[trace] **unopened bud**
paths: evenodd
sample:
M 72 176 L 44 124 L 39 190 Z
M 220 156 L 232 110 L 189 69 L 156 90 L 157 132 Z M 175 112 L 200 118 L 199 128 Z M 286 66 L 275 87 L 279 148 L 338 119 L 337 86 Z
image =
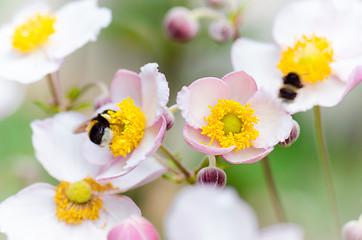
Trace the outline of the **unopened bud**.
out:
M 199 29 L 199 25 L 198 21 L 191 16 L 191 12 L 189 9 L 182 7 L 175 7 L 168 12 L 164 20 L 164 28 L 166 33 L 169 38 L 179 41 L 186 41 L 194 38 L 197 33 Z
M 233 39 L 235 35 L 235 31 L 234 27 L 231 22 L 226 19 L 220 19 L 222 20 L 218 20 L 211 23 L 209 27 L 209 36 L 215 41 L 221 43 L 225 43 Z
M 362 240 L 362 226 L 359 222 L 355 221 L 350 221 L 345 224 L 342 230 L 342 235 L 344 240 Z
M 283 141 L 278 143 L 280 146 L 287 147 L 294 143 L 298 138 L 300 133 L 300 127 L 298 123 L 294 120 L 293 121 L 293 127 L 288 138 Z
M 164 118 L 165 116 L 166 122 L 166 130 L 168 130 L 172 128 L 175 122 L 175 118 L 173 113 L 169 110 L 167 109 L 165 109 L 163 113 Z
M 206 185 L 210 185 L 222 188 L 226 185 L 226 176 L 225 172 L 221 169 L 216 167 L 205 167 L 198 172 L 197 177 L 197 183 L 199 184 Z
M 226 2 L 226 0 L 206 0 L 206 4 L 214 8 L 220 8 L 224 6 L 225 6 Z
M 132 215 L 123 221 L 119 224 L 113 227 L 108 234 L 107 240 L 159 240 L 159 236 L 156 229 L 154 227 L 148 220 L 141 216 Z

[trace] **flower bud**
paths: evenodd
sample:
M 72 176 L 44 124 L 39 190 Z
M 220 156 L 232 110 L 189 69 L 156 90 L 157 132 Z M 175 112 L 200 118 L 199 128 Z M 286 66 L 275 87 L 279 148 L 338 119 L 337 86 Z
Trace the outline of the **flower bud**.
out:
M 362 226 L 359 222 L 355 221 L 350 221 L 345 224 L 342 230 L 342 235 L 344 240 L 362 240 Z
M 300 127 L 298 123 L 294 120 L 293 121 L 293 127 L 288 138 L 283 141 L 278 143 L 280 146 L 287 147 L 294 143 L 298 138 L 300 133 Z
M 220 8 L 224 6 L 225 6 L 226 2 L 226 0 L 206 0 L 206 4 L 214 8 Z
M 235 30 L 231 22 L 225 19 L 220 19 L 222 20 L 218 20 L 211 23 L 209 27 L 209 36 L 215 41 L 221 43 L 225 43 L 233 39 L 235 35 Z
M 175 118 L 173 113 L 167 109 L 165 109 L 163 113 L 164 118 L 165 116 L 166 122 L 166 130 L 168 130 L 172 128 L 175 122 Z
M 148 220 L 141 216 L 132 215 L 123 221 L 119 224 L 113 227 L 108 234 L 107 240 L 159 240 L 159 237 L 157 231 L 154 227 Z
M 197 183 L 203 185 L 210 185 L 222 188 L 226 185 L 226 176 L 225 172 L 221 169 L 216 167 L 205 167 L 198 172 L 197 177 Z
M 166 33 L 168 37 L 174 40 L 181 41 L 186 41 L 192 39 L 198 32 L 199 28 L 199 24 L 197 20 L 192 18 L 190 10 L 186 8 L 182 7 L 175 7 L 168 12 L 164 20 L 164 28 Z

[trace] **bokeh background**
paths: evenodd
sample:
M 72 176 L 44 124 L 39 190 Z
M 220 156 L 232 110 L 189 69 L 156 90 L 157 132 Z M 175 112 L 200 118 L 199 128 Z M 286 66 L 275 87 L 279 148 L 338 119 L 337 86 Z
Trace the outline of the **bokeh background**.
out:
M 96 43 L 90 43 L 67 58 L 60 70 L 63 93 L 75 86 L 81 87 L 90 82 L 101 81 L 109 86 L 114 74 L 120 67 L 138 72 L 141 66 L 149 62 L 157 62 L 169 82 L 171 92 L 169 106 L 174 105 L 177 92 L 184 86 L 199 78 L 208 76 L 221 77 L 232 71 L 230 60 L 231 43 L 221 45 L 213 42 L 207 36 L 208 21 L 202 21 L 201 33 L 192 41 L 187 43 L 175 43 L 166 38 L 162 28 L 163 18 L 169 9 L 176 6 L 196 7 L 205 4 L 200 0 L 101 0 L 99 5 L 109 7 L 114 15 L 111 25 L 102 31 Z M 288 220 L 301 225 L 305 230 L 307 240 L 334 240 L 332 228 L 333 224 L 315 142 L 313 111 L 293 115 L 302 128 L 298 141 L 288 148 L 277 147 L 270 155 L 272 168 Z M 342 222 L 357 219 L 362 212 L 362 130 L 361 126 L 362 106 L 362 86 L 358 86 L 335 108 L 323 108 L 323 122 L 331 159 L 335 186 L 341 214 Z M 32 183 L 41 181 L 56 184 L 56 180 L 49 176 L 35 158 L 31 140 L 32 133 L 29 125 L 31 121 L 48 117 L 34 102 L 51 100 L 47 82 L 43 80 L 28 86 L 26 99 L 21 108 L 12 115 L 0 121 L 0 202 Z M 237 189 L 241 197 L 251 205 L 258 215 L 260 227 L 268 226 L 277 222 L 270 201 L 260 164 L 233 165 L 229 164 L 226 170 L 229 185 Z M 140 207 L 144 216 L 152 222 L 162 235 L 164 218 L 175 194 L 186 184 L 177 184 L 161 178 L 136 190 L 127 192 Z M 271 28 L 274 16 L 283 5 L 287 4 L 291 0 L 250 0 L 243 19 L 242 36 L 264 41 L 272 41 Z M 173 129 L 167 132 L 164 143 L 175 152 L 179 153 L 184 164 L 191 168 L 198 165 L 203 155 L 188 147 L 182 138 L 183 119 L 176 112 L 176 123 Z M 8 22 L 17 9 L 30 1 L 23 0 L 0 0 L 0 25 Z M 96 89 L 83 97 L 81 101 L 91 101 L 93 96 L 99 94 Z M 55 10 L 69 1 L 48 1 Z M 6 239 L 5 235 L 0 235 L 0 240 Z

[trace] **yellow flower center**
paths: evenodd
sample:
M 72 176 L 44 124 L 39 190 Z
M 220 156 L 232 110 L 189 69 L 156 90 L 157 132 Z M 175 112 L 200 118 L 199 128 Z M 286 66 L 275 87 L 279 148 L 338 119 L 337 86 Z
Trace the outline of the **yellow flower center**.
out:
M 50 13 L 44 14 L 39 13 L 35 15 L 28 18 L 26 22 L 16 27 L 14 33 L 12 37 L 13 42 L 12 44 L 13 48 L 21 52 L 22 53 L 26 53 L 35 50 L 37 47 L 42 46 L 46 43 L 50 35 L 54 33 L 55 31 L 54 27 L 55 17 L 49 14 Z
M 223 148 L 227 148 L 235 145 L 236 146 L 234 150 L 237 151 L 253 145 L 252 141 L 256 139 L 259 135 L 258 131 L 254 129 L 254 125 L 260 120 L 255 117 L 257 116 L 251 116 L 256 112 L 251 107 L 251 105 L 246 103 L 244 107 L 240 103 L 233 100 L 229 100 L 219 99 L 218 103 L 213 107 L 209 106 L 211 110 L 211 114 L 204 120 L 207 122 L 207 126 L 202 127 L 202 131 L 201 134 L 204 134 L 211 138 L 209 145 L 216 139 Z
M 322 81 L 327 78 L 329 74 L 333 74 L 331 70 L 330 63 L 334 61 L 333 56 L 333 49 L 330 44 L 325 37 L 318 37 L 314 35 L 310 38 L 308 38 L 303 34 L 303 38 L 296 43 L 294 47 L 290 47 L 286 50 L 281 53 L 281 59 L 277 67 L 282 71 L 283 75 L 287 75 L 288 73 L 292 72 L 296 73 L 301 76 L 303 81 L 309 83 L 315 83 L 319 81 Z
M 136 107 L 132 99 L 128 98 L 129 99 L 124 99 L 121 103 L 116 105 L 121 109 L 118 111 L 107 111 L 111 118 L 110 124 L 110 128 L 113 133 L 113 137 L 109 147 L 115 157 L 122 155 L 124 157 L 135 148 L 137 147 L 139 143 L 143 136 L 145 127 L 145 117 L 140 108 Z
M 98 183 L 92 179 L 90 178 L 78 182 L 72 183 L 62 181 L 56 188 L 56 193 L 54 198 L 56 205 L 56 211 L 55 215 L 57 216 L 59 221 L 63 221 L 68 224 L 72 224 L 77 225 L 88 219 L 89 220 L 95 220 L 99 218 L 99 212 L 102 208 L 102 204 L 103 200 L 96 194 L 106 191 L 116 189 L 109 183 L 103 186 Z

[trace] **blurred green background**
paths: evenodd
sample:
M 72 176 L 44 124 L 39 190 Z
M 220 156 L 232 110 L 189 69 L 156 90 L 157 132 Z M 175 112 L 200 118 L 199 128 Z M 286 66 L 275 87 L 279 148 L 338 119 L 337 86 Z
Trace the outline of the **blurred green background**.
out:
M 169 82 L 171 93 L 169 106 L 174 105 L 176 93 L 184 86 L 199 78 L 208 76 L 221 77 L 232 71 L 230 60 L 231 43 L 222 45 L 212 42 L 207 35 L 207 21 L 202 21 L 201 33 L 192 41 L 187 43 L 174 43 L 166 38 L 162 28 L 163 17 L 170 8 L 181 5 L 190 7 L 201 6 L 203 1 L 169 0 L 102 0 L 99 5 L 109 7 L 113 14 L 112 24 L 106 29 L 102 30 L 97 42 L 88 44 L 67 58 L 60 71 L 64 92 L 75 86 L 82 86 L 91 81 L 102 81 L 109 85 L 117 69 L 124 68 L 138 72 L 140 67 L 149 62 L 157 62 Z M 329 240 L 333 239 L 333 224 L 316 148 L 312 111 L 294 115 L 301 128 L 301 133 L 297 142 L 288 148 L 277 147 L 270 155 L 272 168 L 288 220 L 301 225 L 305 230 L 307 239 Z M 333 108 L 323 108 L 323 123 L 329 149 L 338 201 L 343 222 L 358 218 L 362 211 L 362 189 L 359 184 L 362 180 L 362 131 L 360 119 L 362 115 L 362 89 L 360 85 L 346 97 L 342 103 Z M 28 85 L 27 99 L 15 114 L 0 121 L 0 202 L 30 184 L 41 181 L 56 184 L 56 180 L 49 176 L 36 160 L 31 142 L 30 122 L 35 119 L 42 119 L 49 117 L 36 106 L 33 101 L 47 101 L 51 98 L 45 80 Z M 228 164 L 227 172 L 228 184 L 238 189 L 240 196 L 252 206 L 258 215 L 260 228 L 277 222 L 268 195 L 260 164 L 254 164 L 234 165 Z M 163 219 L 175 194 L 183 185 L 170 182 L 164 179 L 159 179 L 151 183 L 128 193 L 140 207 L 144 216 L 150 220 L 162 234 Z M 288 0 L 265 1 L 261 0 L 251 0 L 248 8 L 245 13 L 242 36 L 265 41 L 272 41 L 271 30 L 273 18 L 277 12 Z M 191 168 L 197 165 L 203 156 L 187 146 L 182 137 L 182 130 L 184 123 L 179 113 L 176 113 L 176 125 L 166 135 L 165 144 L 183 157 L 183 162 Z M 27 1 L 21 0 L 1 0 L 0 5 L 0 25 L 11 19 L 12 14 Z M 48 1 L 56 9 L 68 1 Z M 91 100 L 91 96 L 99 93 L 95 91 L 85 96 L 82 100 Z M 6 239 L 3 235 L 0 239 Z

